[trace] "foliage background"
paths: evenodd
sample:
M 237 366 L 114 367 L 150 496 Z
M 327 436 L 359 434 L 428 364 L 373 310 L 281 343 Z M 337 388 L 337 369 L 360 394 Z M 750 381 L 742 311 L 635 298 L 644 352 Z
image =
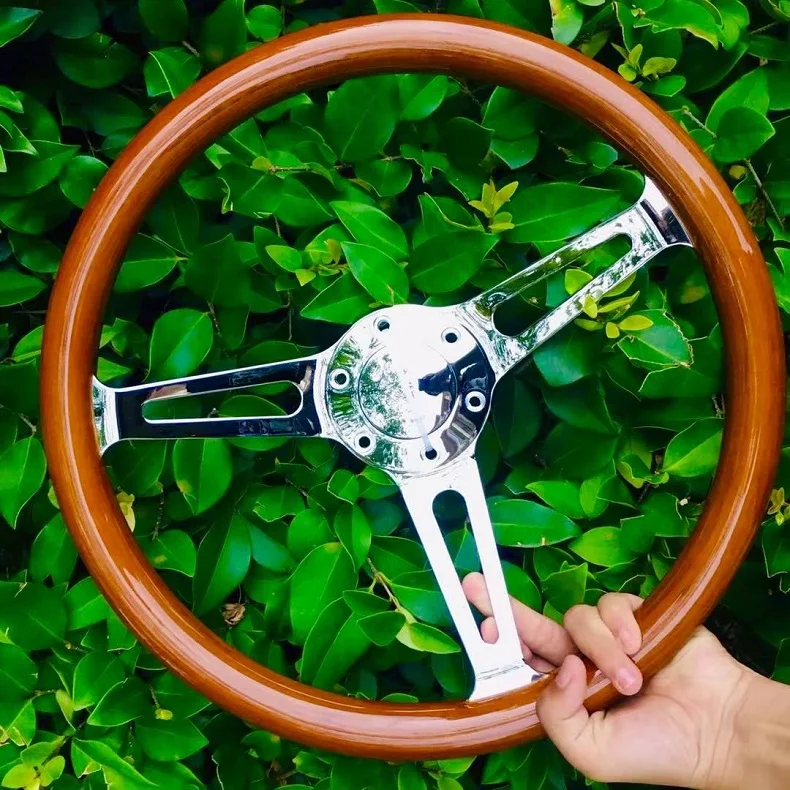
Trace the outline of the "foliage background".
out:
M 352 760 L 285 743 L 216 709 L 164 671 L 109 610 L 76 557 L 48 481 L 38 426 L 38 359 L 48 292 L 74 221 L 107 167 L 147 118 L 199 76 L 248 47 L 323 20 L 376 12 L 441 10 L 498 20 L 549 35 L 615 68 L 672 113 L 720 165 L 764 245 L 785 322 L 790 308 L 790 66 L 790 3 L 689 0 L 449 0 L 434 7 L 395 0 L 262 4 L 254 0 L 18 0 L 0 4 L 0 743 L 2 787 L 178 788 L 319 787 L 325 790 L 579 787 L 586 783 L 544 742 L 490 757 L 401 766 Z M 403 300 L 452 303 L 492 283 L 634 201 L 642 180 L 614 149 L 562 114 L 505 90 L 430 76 L 378 77 L 298 97 L 244 124 L 209 149 L 159 202 L 129 252 L 107 312 L 99 361 L 100 378 L 114 384 L 288 358 L 325 347 L 372 306 Z M 323 687 L 380 699 L 431 699 L 464 695 L 468 682 L 457 644 L 398 495 L 387 479 L 322 441 L 253 440 L 123 444 L 106 456 L 121 502 L 140 545 L 172 586 L 221 636 L 273 669 Z M 511 591 L 556 618 L 571 605 L 619 588 L 647 594 L 671 565 L 705 500 L 726 412 L 715 310 L 693 253 L 669 251 L 624 292 L 587 306 L 586 315 L 500 388 L 479 453 Z M 782 486 L 790 483 L 784 463 L 760 538 L 711 624 L 736 656 L 765 673 L 790 682 L 790 534 Z M 229 415 L 279 413 L 284 393 L 270 389 L 168 407 Z M 516 312 L 531 321 L 590 277 L 576 267 L 521 303 Z M 448 501 L 440 510 L 459 572 L 477 567 L 463 515 Z M 590 272 L 604 266 L 618 250 L 612 244 L 583 261 Z

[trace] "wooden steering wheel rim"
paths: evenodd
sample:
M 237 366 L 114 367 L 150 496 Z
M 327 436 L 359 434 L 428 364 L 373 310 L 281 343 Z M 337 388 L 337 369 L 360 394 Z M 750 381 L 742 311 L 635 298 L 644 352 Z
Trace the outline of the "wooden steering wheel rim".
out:
M 311 28 L 256 48 L 216 70 L 174 100 L 137 135 L 104 178 L 79 221 L 57 275 L 47 318 L 42 357 L 42 427 L 52 479 L 65 520 L 87 567 L 111 605 L 140 640 L 174 672 L 214 702 L 248 722 L 323 749 L 383 759 L 433 759 L 499 750 L 542 734 L 534 706 L 544 682 L 507 695 L 475 703 L 383 704 L 327 693 L 274 674 L 240 654 L 202 625 L 176 598 L 144 558 L 122 516 L 100 458 L 92 418 L 91 383 L 103 310 L 124 251 L 156 197 L 199 151 L 254 112 L 303 90 L 362 75 L 411 71 L 448 73 L 524 90 L 587 121 L 628 154 L 653 178 L 678 212 L 702 258 L 721 321 L 726 350 L 727 410 L 721 459 L 703 515 L 676 564 L 640 612 L 645 641 L 637 662 L 648 676 L 666 664 L 715 605 L 747 551 L 765 507 L 780 447 L 785 401 L 785 370 L 781 329 L 773 290 L 755 237 L 726 184 L 689 136 L 654 103 L 613 73 L 572 50 L 523 31 L 490 22 L 451 16 L 401 15 L 359 18 Z M 587 706 L 597 710 L 618 698 L 610 682 L 594 677 Z

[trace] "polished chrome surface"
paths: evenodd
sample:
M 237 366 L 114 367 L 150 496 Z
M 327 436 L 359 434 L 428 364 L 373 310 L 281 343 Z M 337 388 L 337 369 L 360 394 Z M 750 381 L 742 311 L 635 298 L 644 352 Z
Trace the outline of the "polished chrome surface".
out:
M 398 479 L 402 494 L 441 590 L 473 670 L 475 680 L 471 700 L 481 699 L 527 685 L 541 675 L 524 661 L 520 639 L 517 632 L 482 484 L 474 457 L 470 453 L 455 463 L 432 474 Z M 433 510 L 434 498 L 446 491 L 455 491 L 463 497 L 498 629 L 498 640 L 494 643 L 484 642 L 462 588 L 461 583 Z
M 213 437 L 318 436 L 323 434 L 323 425 L 314 396 L 316 380 L 320 375 L 324 354 L 316 356 L 121 388 L 110 388 L 93 379 L 94 420 L 101 453 L 117 441 L 124 439 L 145 439 Z M 150 402 L 244 388 L 285 381 L 296 386 L 301 395 L 301 406 L 289 415 L 270 417 L 216 417 L 153 419 L 144 417 L 144 406 Z
M 477 333 L 481 333 L 491 363 L 499 378 L 581 314 L 587 295 L 597 300 L 647 263 L 659 252 L 669 246 L 690 244 L 687 234 L 665 199 L 650 179 L 646 179 L 645 190 L 635 205 L 478 296 L 457 307 Z M 523 332 L 515 336 L 504 335 L 494 325 L 494 313 L 503 304 L 527 289 L 578 260 L 583 254 L 619 236 L 629 237 L 631 250 L 571 297 Z
M 643 194 L 634 206 L 467 302 L 451 307 L 399 305 L 379 310 L 357 321 L 332 347 L 314 357 L 114 389 L 93 380 L 94 421 L 101 451 L 121 439 L 241 436 L 323 436 L 339 442 L 364 461 L 388 472 L 399 486 L 476 677 L 472 699 L 481 699 L 527 685 L 540 675 L 524 662 L 483 490 L 474 457 L 476 442 L 489 413 L 496 381 L 579 315 L 587 296 L 597 300 L 669 246 L 690 244 L 687 234 L 659 189 L 647 178 Z M 581 258 L 583 254 L 619 235 L 629 237 L 630 251 L 526 330 L 511 337 L 499 331 L 494 324 L 495 310 L 530 287 Z M 147 402 L 288 381 L 300 389 L 302 405 L 290 415 L 274 417 L 211 417 L 188 419 L 147 419 L 142 412 Z M 437 495 L 450 490 L 463 496 L 499 632 L 497 643 L 483 642 L 432 508 Z

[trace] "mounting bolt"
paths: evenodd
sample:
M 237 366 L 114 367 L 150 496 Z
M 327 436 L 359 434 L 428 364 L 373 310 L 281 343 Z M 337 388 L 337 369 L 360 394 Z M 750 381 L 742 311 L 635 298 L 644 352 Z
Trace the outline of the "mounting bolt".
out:
M 487 401 L 485 394 L 476 390 L 467 393 L 464 399 L 464 403 L 467 410 L 473 413 L 479 413 L 485 409 Z
M 342 391 L 347 388 L 351 380 L 350 374 L 344 368 L 337 368 L 330 373 L 329 382 L 331 388 L 336 391 Z

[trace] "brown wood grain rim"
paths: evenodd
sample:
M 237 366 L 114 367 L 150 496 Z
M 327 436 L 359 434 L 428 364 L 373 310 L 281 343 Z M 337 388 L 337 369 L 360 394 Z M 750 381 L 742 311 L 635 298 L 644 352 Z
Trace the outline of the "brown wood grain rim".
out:
M 541 734 L 534 703 L 541 685 L 480 703 L 382 704 L 322 692 L 267 671 L 223 642 L 178 602 L 143 556 L 120 513 L 98 453 L 92 420 L 90 385 L 104 305 L 126 247 L 155 198 L 198 152 L 251 114 L 297 92 L 360 75 L 400 72 L 440 72 L 521 89 L 571 112 L 591 124 L 641 165 L 673 202 L 703 258 L 722 324 L 727 362 L 727 413 L 721 460 L 705 511 L 679 560 L 641 611 L 645 639 L 638 663 L 649 676 L 663 666 L 711 610 L 748 550 L 767 500 L 779 451 L 785 401 L 785 375 L 780 324 L 771 284 L 755 238 L 737 203 L 713 166 L 679 126 L 645 96 L 611 72 L 574 51 L 523 31 L 488 22 L 452 16 L 412 15 L 367 17 L 317 26 L 254 49 L 210 74 L 169 104 L 135 138 L 106 175 L 80 219 L 58 273 L 47 318 L 42 357 L 43 432 L 51 474 L 64 517 L 90 573 L 124 622 L 170 669 L 210 699 L 245 720 L 282 736 L 332 751 L 388 759 L 422 759 L 474 754 L 508 747 Z M 597 709 L 617 699 L 611 684 L 595 678 L 588 703 Z

